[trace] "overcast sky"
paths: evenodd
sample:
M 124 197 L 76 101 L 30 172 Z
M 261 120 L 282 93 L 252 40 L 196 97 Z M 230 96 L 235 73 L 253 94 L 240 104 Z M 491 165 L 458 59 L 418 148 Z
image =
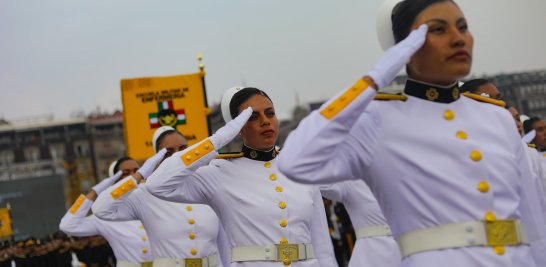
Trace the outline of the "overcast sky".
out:
M 209 104 L 218 103 L 225 89 L 243 84 L 263 89 L 271 96 L 281 119 L 289 118 L 298 94 L 302 103 L 326 99 L 364 75 L 382 55 L 375 31 L 375 14 L 383 0 L 358 0 L 345 1 L 305 0 L 153 1 L 131 0 L 101 1 L 22 1 L 0 0 L 0 118 L 10 119 L 18 117 L 51 113 L 58 119 L 67 119 L 73 110 L 82 110 L 87 113 L 99 106 L 104 110 L 121 109 L 120 79 L 127 78 L 175 75 L 198 72 L 197 53 L 201 51 L 205 65 Z M 458 0 L 475 38 L 473 74 L 478 75 L 517 72 L 546 69 L 546 0 Z

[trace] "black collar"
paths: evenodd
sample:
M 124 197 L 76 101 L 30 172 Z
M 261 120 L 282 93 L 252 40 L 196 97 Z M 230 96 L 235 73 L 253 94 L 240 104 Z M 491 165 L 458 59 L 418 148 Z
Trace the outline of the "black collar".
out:
M 405 94 L 426 100 L 441 103 L 450 103 L 456 101 L 460 96 L 458 82 L 457 82 L 450 86 L 445 87 L 426 83 L 410 79 L 407 79 L 404 91 Z
M 540 146 L 536 146 L 536 150 L 539 152 L 546 152 L 546 147 Z
M 254 160 L 263 161 L 270 161 L 274 159 L 277 155 L 278 153 L 274 148 L 268 151 L 264 151 L 251 148 L 243 144 L 242 151 L 244 154 L 243 156 L 250 159 Z

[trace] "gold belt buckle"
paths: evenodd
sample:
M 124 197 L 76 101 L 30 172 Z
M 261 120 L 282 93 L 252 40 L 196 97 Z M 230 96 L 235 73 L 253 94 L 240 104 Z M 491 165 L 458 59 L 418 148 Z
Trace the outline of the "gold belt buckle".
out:
M 298 261 L 299 259 L 299 245 L 297 244 L 275 244 L 277 249 L 277 262 L 282 261 L 283 261 L 285 266 L 289 266 L 290 265 L 292 261 Z
M 487 221 L 483 221 L 487 240 L 487 246 L 513 245 L 519 244 L 515 222 L 513 219 L 508 219 L 506 220 L 498 220 L 491 222 Z
M 153 267 L 153 262 L 143 262 L 142 265 L 142 267 Z
M 202 267 L 202 258 L 186 258 L 185 261 L 185 267 Z

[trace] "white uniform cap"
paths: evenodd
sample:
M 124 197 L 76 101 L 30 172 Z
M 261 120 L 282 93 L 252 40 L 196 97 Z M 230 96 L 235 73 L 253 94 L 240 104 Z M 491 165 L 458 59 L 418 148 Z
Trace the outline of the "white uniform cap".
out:
M 115 175 L 114 170 L 115 166 L 117 163 L 117 161 L 115 161 L 111 163 L 109 167 L 109 172 L 108 170 L 109 177 L 111 177 Z
M 525 121 L 530 119 L 530 117 L 528 117 L 528 116 L 524 114 L 520 114 L 520 119 L 521 123 L 524 123 Z
M 223 95 L 221 101 L 221 107 L 222 115 L 226 123 L 227 123 L 232 120 L 230 112 L 230 104 L 233 97 L 238 91 L 245 89 L 245 87 L 240 86 L 238 87 L 233 87 L 228 89 Z
M 395 41 L 394 36 L 392 29 L 392 12 L 395 6 L 404 0 L 386 0 L 381 6 L 377 14 L 376 24 L 376 28 L 379 41 L 381 48 L 385 51 L 391 47 L 395 45 Z
M 156 143 L 157 140 L 161 134 L 167 131 L 171 130 L 175 130 L 173 127 L 169 126 L 163 126 L 159 128 L 158 128 L 154 133 L 152 142 L 154 150 L 154 152 L 157 152 Z

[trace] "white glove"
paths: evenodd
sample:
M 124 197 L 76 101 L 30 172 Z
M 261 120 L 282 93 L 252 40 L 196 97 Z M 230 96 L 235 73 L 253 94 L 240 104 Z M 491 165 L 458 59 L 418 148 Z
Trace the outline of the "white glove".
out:
M 536 136 L 536 132 L 537 131 L 533 130 L 531 131 L 522 137 L 522 140 L 526 143 L 531 143 Z
M 111 186 L 114 185 L 117 180 L 122 176 L 123 172 L 121 170 L 111 177 L 105 179 L 98 184 L 96 185 L 92 188 L 96 193 L 98 195 L 106 189 Z
M 149 158 L 137 172 L 138 172 L 143 176 L 143 180 L 147 178 L 151 175 L 158 163 L 162 161 L 164 157 L 167 152 L 166 148 L 163 148 L 153 156 Z
M 211 142 L 215 149 L 220 149 L 234 139 L 251 116 L 253 111 L 251 107 L 249 107 L 242 112 L 234 119 L 229 122 L 223 127 L 217 130 L 217 132 L 209 138 Z
M 396 76 L 404 66 L 408 63 L 415 52 L 421 48 L 425 41 L 428 30 L 428 26 L 424 24 L 417 29 L 412 31 L 409 36 L 394 46 L 388 49 L 368 74 L 366 75 L 373 79 L 379 90 L 388 85 Z

